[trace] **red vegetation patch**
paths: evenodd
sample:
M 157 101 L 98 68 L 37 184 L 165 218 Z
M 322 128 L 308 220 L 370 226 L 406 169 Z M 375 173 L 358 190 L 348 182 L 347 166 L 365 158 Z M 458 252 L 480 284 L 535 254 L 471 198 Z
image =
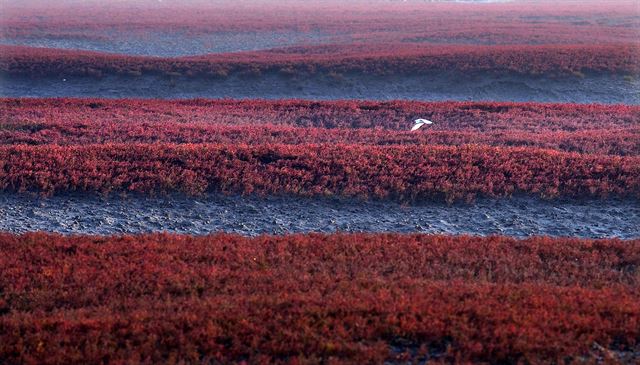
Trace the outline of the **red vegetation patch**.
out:
M 334 143 L 380 145 L 451 145 L 478 144 L 496 146 L 527 146 L 571 152 L 618 155 L 640 155 L 640 106 L 518 103 L 425 102 L 362 102 L 352 101 L 318 102 L 291 100 L 272 101 L 204 100 L 174 101 L 87 99 L 0 99 L 0 144 L 58 144 L 62 145 L 116 143 L 208 143 L 231 144 L 303 144 Z M 407 130 L 418 117 L 431 119 L 436 123 L 423 131 L 412 133 Z
M 632 44 L 610 45 L 555 45 L 533 46 L 430 46 L 405 44 L 361 45 L 339 45 L 299 47 L 257 52 L 245 52 L 191 57 L 167 58 L 117 55 L 84 51 L 73 51 L 13 46 L 0 46 L 0 73 L 34 76 L 86 76 L 123 75 L 135 77 L 145 74 L 162 74 L 169 77 L 226 77 L 231 74 L 255 77 L 265 73 L 277 73 L 287 77 L 306 76 L 318 73 L 335 77 L 348 73 L 359 73 L 373 75 L 406 74 L 411 75 L 447 71 L 471 73 L 484 73 L 488 72 L 554 76 L 561 75 L 575 75 L 582 76 L 583 72 L 617 73 L 640 75 L 640 45 Z
M 194 1 L 176 3 L 152 1 L 102 2 L 57 1 L 42 7 L 42 2 L 25 1 L 3 3 L 2 33 L 9 38 L 24 38 L 43 37 L 56 39 L 90 37 L 97 39 L 109 37 L 116 42 L 121 34 L 139 33 L 145 35 L 156 33 L 185 34 L 191 36 L 216 33 L 253 32 L 261 33 L 276 32 L 306 32 L 327 41 L 345 41 L 390 43 L 399 42 L 534 44 L 636 42 L 640 21 L 637 16 L 637 3 L 632 0 L 600 1 L 588 0 L 566 2 L 550 1 L 535 1 L 486 4 L 470 4 L 415 1 L 411 2 L 370 1 L 324 1 L 320 2 L 278 1 L 261 2 L 249 1 L 220 2 Z
M 612 362 L 637 359 L 640 340 L 640 284 L 637 273 L 640 262 L 640 241 L 555 239 L 535 238 L 522 241 L 504 237 L 475 238 L 414 235 L 303 235 L 249 238 L 226 235 L 199 237 L 164 235 L 112 237 L 66 237 L 42 234 L 0 235 L 0 362 L 54 364 L 81 362 L 176 362 L 377 363 L 432 359 L 447 362 L 561 363 L 603 357 Z
M 112 191 L 149 193 L 179 192 L 198 194 L 208 191 L 239 193 L 354 196 L 366 198 L 386 198 L 410 201 L 426 199 L 471 200 L 477 195 L 504 196 L 520 193 L 538 194 L 547 197 L 569 196 L 604 197 L 610 195 L 640 198 L 640 157 L 586 155 L 528 148 L 416 146 L 302 145 L 291 146 L 285 145 L 245 146 L 202 144 L 197 145 L 149 144 L 113 144 L 82 146 L 0 146 L 0 191 L 38 191 L 47 194 L 77 190 L 107 193 Z

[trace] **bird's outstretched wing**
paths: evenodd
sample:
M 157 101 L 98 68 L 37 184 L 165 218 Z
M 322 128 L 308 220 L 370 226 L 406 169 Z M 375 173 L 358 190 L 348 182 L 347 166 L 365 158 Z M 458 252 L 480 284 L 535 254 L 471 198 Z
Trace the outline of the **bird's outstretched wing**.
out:
M 433 122 L 429 120 L 425 119 L 418 119 L 414 121 L 417 123 L 429 124 L 433 124 Z
M 424 123 L 416 123 L 411 129 L 411 131 L 414 131 L 418 129 L 424 125 Z

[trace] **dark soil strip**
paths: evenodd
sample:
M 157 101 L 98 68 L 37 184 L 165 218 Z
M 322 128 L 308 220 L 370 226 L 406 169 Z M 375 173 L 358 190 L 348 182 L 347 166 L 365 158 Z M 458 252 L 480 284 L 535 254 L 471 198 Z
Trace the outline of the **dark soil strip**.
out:
M 73 234 L 111 234 L 167 231 L 176 233 L 205 234 L 221 231 L 253 235 L 264 233 L 281 234 L 299 232 L 414 232 L 447 234 L 504 235 L 523 237 L 535 235 L 566 236 L 591 238 L 614 237 L 627 239 L 640 237 L 640 202 L 633 200 L 565 200 L 547 201 L 531 197 L 517 197 L 509 199 L 480 199 L 473 205 L 459 204 L 450 206 L 436 203 L 405 206 L 390 202 L 367 202 L 351 200 L 315 199 L 272 197 L 264 198 L 229 196 L 209 196 L 204 198 L 172 197 L 157 198 L 131 197 L 104 200 L 96 197 L 66 195 L 42 199 L 25 195 L 1 194 L 0 199 L 0 230 L 12 232 L 45 231 Z
M 445 100 L 491 100 L 495 101 L 605 103 L 640 104 L 640 81 L 620 76 L 590 75 L 554 78 L 521 76 L 479 75 L 475 76 L 447 73 L 438 73 L 415 76 L 372 76 L 354 75 L 318 76 L 306 78 L 285 77 L 274 74 L 251 77 L 230 76 L 225 79 L 212 79 L 206 80 L 197 78 L 144 76 L 137 77 L 109 76 L 98 79 L 87 77 L 47 78 L 33 78 L 5 75 L 0 81 L 0 96 L 21 97 L 66 97 L 145 98 L 296 98 L 321 100 L 350 99 L 388 100 L 399 99 L 432 101 Z

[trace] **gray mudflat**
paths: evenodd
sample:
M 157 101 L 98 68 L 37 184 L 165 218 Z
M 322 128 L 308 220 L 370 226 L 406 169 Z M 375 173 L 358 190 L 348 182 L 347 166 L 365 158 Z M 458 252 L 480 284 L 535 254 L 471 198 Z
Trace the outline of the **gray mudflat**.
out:
M 179 31 L 130 31 L 113 29 L 105 32 L 85 29 L 79 30 L 68 30 L 68 35 L 52 37 L 44 30 L 29 37 L 17 37 L 13 38 L 0 36 L 0 44 L 36 47 L 94 51 L 142 56 L 174 57 L 218 53 L 261 50 L 302 44 L 307 45 L 316 44 L 326 41 L 339 39 L 334 36 L 320 32 L 286 31 L 257 32 L 247 31 L 237 31 L 215 32 L 203 34 L 191 34 Z
M 538 78 L 531 76 L 499 75 L 464 75 L 452 73 L 439 73 L 419 76 L 369 76 L 357 74 L 334 77 L 319 76 L 309 77 L 285 77 L 275 74 L 268 74 L 257 77 L 230 76 L 224 79 L 171 78 L 151 75 L 137 77 L 109 76 L 98 79 L 87 77 L 43 78 L 31 78 L 5 75 L 0 81 L 0 96 L 13 97 L 95 97 L 118 98 L 263 98 L 267 99 L 294 98 L 321 100 L 350 99 L 388 100 L 399 99 L 431 101 L 444 100 L 539 102 L 606 103 L 640 104 L 640 80 L 630 79 L 615 75 L 588 75 L 584 77 Z
M 115 234 L 165 231 L 192 234 L 206 234 L 219 231 L 234 232 L 246 235 L 341 231 L 356 232 L 421 232 L 425 233 L 491 235 L 496 234 L 523 237 L 534 235 L 567 236 L 596 238 L 613 237 L 627 239 L 640 237 L 640 202 L 632 200 L 593 200 L 547 201 L 531 197 L 516 197 L 509 199 L 481 199 L 472 205 L 463 204 L 450 206 L 434 203 L 405 206 L 390 202 L 366 202 L 354 200 L 310 199 L 287 197 L 270 197 L 266 198 L 212 195 L 201 198 L 171 196 L 159 198 L 135 197 L 103 199 L 95 196 L 68 195 L 44 199 L 27 195 L 11 194 L 0 194 L 0 230 L 12 232 L 47 231 L 69 234 Z

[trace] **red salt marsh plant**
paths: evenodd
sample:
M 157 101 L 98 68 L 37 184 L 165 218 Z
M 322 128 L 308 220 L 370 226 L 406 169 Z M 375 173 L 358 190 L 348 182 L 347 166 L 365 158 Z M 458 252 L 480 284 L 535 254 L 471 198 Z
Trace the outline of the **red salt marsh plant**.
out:
M 0 190 L 52 194 L 73 191 L 100 192 L 136 192 L 150 194 L 179 192 L 198 195 L 208 191 L 249 194 L 290 194 L 307 196 L 328 195 L 407 201 L 430 200 L 472 200 L 478 195 L 498 197 L 521 193 L 540 195 L 544 197 L 640 197 L 640 157 L 586 155 L 525 147 L 511 148 L 476 146 L 369 146 L 337 144 L 325 145 L 244 145 L 184 144 L 112 144 L 81 146 L 0 146 Z
M 345 144 L 389 146 L 393 145 L 440 146 L 456 146 L 472 144 L 495 146 L 527 146 L 545 149 L 601 155 L 640 156 L 640 130 L 595 130 L 583 132 L 553 132 L 543 133 L 512 131 L 483 133 L 479 132 L 430 130 L 424 133 L 414 133 L 406 131 L 387 131 L 364 129 L 334 129 L 263 125 L 259 127 L 213 125 L 206 123 L 185 124 L 181 123 L 170 123 L 158 124 L 157 129 L 144 122 L 133 121 L 125 124 L 111 123 L 100 125 L 92 121 L 83 123 L 29 123 L 0 131 L 0 144 L 11 145 L 45 145 L 49 144 L 64 145 L 79 145 L 117 143 L 154 143 L 197 144 L 201 143 L 263 145 L 273 144 L 294 145 L 317 144 Z
M 452 145 L 475 144 L 498 146 L 527 146 L 591 154 L 640 155 L 640 107 L 629 105 L 598 105 L 519 103 L 429 102 L 371 102 L 349 101 L 316 102 L 296 100 L 200 100 L 178 101 L 86 99 L 0 99 L 0 144 L 57 144 L 64 145 L 106 143 L 153 143 L 158 142 L 181 143 L 260 144 L 295 144 L 334 143 L 380 145 Z M 409 133 L 408 128 L 416 117 L 426 117 L 436 122 L 425 132 Z
M 60 1 L 46 6 L 33 2 L 8 3 L 3 6 L 3 22 L 2 33 L 8 38 L 24 39 L 46 37 L 55 39 L 78 38 L 119 40 L 123 35 L 136 34 L 150 38 L 155 34 L 176 33 L 194 37 L 210 34 L 252 32 L 258 34 L 308 34 L 316 41 L 329 42 L 355 40 L 361 43 L 371 42 L 388 43 L 397 42 L 414 43 L 431 42 L 436 43 L 525 44 L 606 43 L 637 40 L 638 19 L 630 15 L 637 13 L 637 3 L 627 0 L 611 1 L 574 1 L 569 3 L 542 1 L 522 3 L 516 2 L 485 4 L 430 2 L 395 3 L 386 1 L 325 1 L 318 3 L 287 1 L 265 3 L 245 2 L 241 5 L 218 2 L 177 3 L 139 2 L 108 3 L 88 2 L 84 3 Z
M 39 124 L 54 123 L 85 123 L 90 120 L 103 124 L 111 122 L 125 125 L 139 120 L 159 127 L 167 123 L 204 123 L 218 125 L 247 125 L 256 123 L 304 127 L 335 128 L 378 128 L 386 130 L 407 130 L 415 117 L 425 117 L 438 122 L 430 129 L 492 132 L 497 131 L 506 132 L 511 129 L 533 132 L 540 131 L 580 131 L 633 128 L 640 122 L 640 106 L 634 105 L 579 104 L 563 103 L 469 102 L 373 101 L 341 100 L 333 101 L 315 101 L 291 99 L 273 100 L 199 99 L 179 100 L 74 98 L 0 98 L 0 116 L 5 126 L 25 124 L 31 121 Z
M 550 362 L 567 363 L 604 357 L 611 362 L 634 362 L 640 341 L 640 294 L 637 270 L 640 263 L 640 241 L 531 238 L 523 241 L 505 237 L 468 237 L 384 234 L 262 236 L 255 238 L 227 235 L 196 237 L 173 235 L 152 235 L 116 237 L 0 234 L 0 358 L 0 362 L 51 364 L 79 362 L 129 362 L 372 363 L 434 360 L 447 363 L 492 362 L 545 364 Z
M 493 73 L 547 76 L 578 75 L 589 72 L 630 75 L 640 75 L 639 45 L 633 43 L 610 45 L 519 45 L 497 46 L 445 45 L 440 46 L 403 44 L 389 45 L 339 45 L 309 46 L 275 50 L 173 58 L 148 57 L 119 55 L 85 51 L 76 51 L 16 46 L 0 46 L 0 73 L 35 77 L 52 76 L 84 76 L 101 77 L 105 75 L 125 75 L 160 74 L 172 77 L 186 76 L 211 77 L 233 74 L 256 77 L 266 73 L 282 73 L 283 69 L 290 75 L 306 76 L 310 74 L 337 75 L 352 73 L 368 75 L 415 75 L 433 72 L 452 71 L 465 75 Z

